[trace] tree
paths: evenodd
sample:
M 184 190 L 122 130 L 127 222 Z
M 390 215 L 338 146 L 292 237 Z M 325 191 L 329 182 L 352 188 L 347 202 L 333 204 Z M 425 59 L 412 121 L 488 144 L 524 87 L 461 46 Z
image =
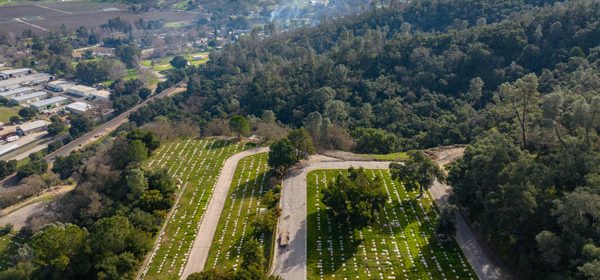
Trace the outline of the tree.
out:
M 51 224 L 36 234 L 32 237 L 31 246 L 34 253 L 34 262 L 39 265 L 60 272 L 66 271 L 72 264 L 72 262 L 85 262 L 83 254 L 86 247 L 86 241 L 88 234 L 86 230 L 72 224 Z
M 38 113 L 37 110 L 32 107 L 25 107 L 21 109 L 20 109 L 18 113 L 19 116 L 25 120 L 30 120 L 36 117 Z
M 93 127 L 93 120 L 88 117 L 84 115 L 78 115 L 74 114 L 69 117 L 71 128 L 70 126 L 69 131 L 70 135 L 74 138 L 77 138 L 81 136 L 92 129 Z
M 146 178 L 142 170 L 137 168 L 135 169 L 131 169 L 127 171 L 126 178 L 126 183 L 128 190 L 127 198 L 131 201 L 137 200 L 141 195 L 144 192 L 148 189 L 148 183 Z
M 50 136 L 54 136 L 58 135 L 64 131 L 66 127 L 66 125 L 59 119 L 54 119 L 48 127 L 48 133 Z
M 355 151 L 361 153 L 386 154 L 394 152 L 398 149 L 399 143 L 398 138 L 394 135 L 390 133 L 380 129 L 370 128 L 365 129 L 363 128 L 358 128 L 352 135 L 357 139 L 357 143 Z
M 409 157 L 403 164 L 399 163 L 394 163 L 390 164 L 390 167 L 393 179 L 400 181 L 404 184 L 404 186 L 410 189 L 419 188 L 421 198 L 423 195 L 424 190 L 432 186 L 435 179 L 444 180 L 445 176 L 443 172 L 437 164 L 423 153 L 419 151 L 409 151 L 408 154 Z
M 283 139 L 275 142 L 271 145 L 268 158 L 268 163 L 270 167 L 276 170 L 285 170 L 296 163 L 299 160 L 296 155 L 295 149 L 291 142 L 287 139 Z
M 315 148 L 311 137 L 309 133 L 303 127 L 292 131 L 288 134 L 288 138 L 294 147 L 296 151 L 296 158 L 301 159 L 307 158 L 307 156 L 315 153 Z
M 59 174 L 60 178 L 64 180 L 71 176 L 74 172 L 78 170 L 81 166 L 83 158 L 83 153 L 76 151 L 71 153 L 67 156 L 63 156 L 56 158 L 56 159 L 52 167 L 52 171 Z
M 437 233 L 449 236 L 453 236 L 456 232 L 456 216 L 459 208 L 454 205 L 450 204 L 445 206 L 441 208 L 440 215 L 436 223 L 435 229 Z
M 183 68 L 184 68 L 188 65 L 188 61 L 182 56 L 175 56 L 170 62 L 170 63 L 173 67 L 178 69 Z
M 467 93 L 467 97 L 471 104 L 475 106 L 479 104 L 483 95 L 483 88 L 485 84 L 483 80 L 481 78 L 477 77 L 472 79 L 471 79 L 469 83 L 469 89 Z
M 500 99 L 503 105 L 507 107 L 518 121 L 521 133 L 522 144 L 523 148 L 527 147 L 527 127 L 531 119 L 532 115 L 539 111 L 539 106 L 540 94 L 538 91 L 538 77 L 534 74 L 529 74 L 518 80 L 513 84 L 505 83 L 500 86 Z
M 229 122 L 229 126 L 231 130 L 232 131 L 236 133 L 237 135 L 238 140 L 240 140 L 242 134 L 245 134 L 249 132 L 250 126 L 248 121 L 245 117 L 240 115 L 236 115 L 231 118 Z
M 242 246 L 241 254 L 242 256 L 242 262 L 241 267 L 246 269 L 253 268 L 263 270 L 264 266 L 264 254 L 263 249 L 259 241 L 254 238 L 249 238 Z
M 148 150 L 144 143 L 140 140 L 137 140 L 137 139 L 132 141 L 128 144 L 126 152 L 124 156 L 125 156 L 125 162 L 128 163 L 140 163 L 144 161 L 148 156 Z
M 48 168 L 48 164 L 45 160 L 41 159 L 37 160 L 32 160 L 27 163 L 24 165 L 18 168 L 17 173 L 17 177 L 20 179 L 31 176 L 32 175 L 40 175 L 46 172 Z
M 128 68 L 132 68 L 135 67 L 138 61 L 141 54 L 141 50 L 133 44 L 128 44 L 130 45 L 122 45 L 117 47 L 115 51 L 116 56 L 124 63 L 126 64 Z
M 371 179 L 362 168 L 358 169 L 350 168 L 347 174 L 339 174 L 334 181 L 328 183 L 329 187 L 322 190 L 323 195 L 322 201 L 330 210 L 335 218 L 341 222 L 347 224 L 353 228 L 362 228 L 372 223 L 375 218 L 375 213 L 382 209 L 388 199 L 388 196 L 379 177 Z

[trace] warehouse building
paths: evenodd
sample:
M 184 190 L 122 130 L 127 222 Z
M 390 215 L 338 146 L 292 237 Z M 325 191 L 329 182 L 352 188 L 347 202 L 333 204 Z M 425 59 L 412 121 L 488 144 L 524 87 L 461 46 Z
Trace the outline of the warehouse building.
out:
M 28 68 L 21 68 L 17 69 L 12 69 L 8 70 L 0 71 L 0 76 L 2 79 L 15 78 L 24 76 L 28 75 L 32 73 L 32 69 Z
M 50 123 L 50 122 L 43 120 L 37 120 L 35 121 L 29 122 L 21 125 L 17 127 L 16 131 L 19 136 L 29 135 L 30 134 L 38 132 L 45 131 Z
M 92 99 L 100 101 L 109 101 L 110 97 L 110 92 L 106 90 L 99 90 L 90 94 L 90 99 Z
M 35 74 L 16 78 L 12 78 L 4 80 L 0 80 L 0 91 L 6 91 L 18 88 L 23 86 L 34 85 L 42 84 L 51 81 L 54 77 L 51 75 L 41 73 L 43 74 Z
M 3 92 L 0 92 L 0 97 L 3 98 L 7 99 L 11 99 L 14 97 L 19 96 L 33 92 L 33 89 L 29 87 L 20 87 L 18 88 Z
M 88 111 L 93 108 L 93 106 L 87 103 L 83 102 L 75 102 L 66 106 L 66 109 L 72 113 L 77 114 L 84 114 Z
M 46 86 L 47 89 L 56 92 L 61 92 L 66 91 L 72 87 L 75 86 L 75 83 L 68 82 L 63 80 L 56 80 L 58 81 L 53 81 L 48 83 Z
M 55 97 L 54 97 L 47 99 L 46 99 L 31 103 L 30 106 L 34 108 L 39 112 L 67 103 L 67 98 L 59 96 Z
M 37 91 L 39 92 L 35 92 L 19 96 L 14 97 L 11 99 L 11 103 L 12 102 L 19 105 L 23 105 L 30 104 L 30 103 L 38 101 L 44 98 L 48 95 L 46 92 L 42 91 Z
M 67 93 L 77 96 L 82 97 L 89 97 L 89 96 L 97 91 L 96 89 L 91 87 L 81 85 L 77 85 L 72 87 L 67 90 Z

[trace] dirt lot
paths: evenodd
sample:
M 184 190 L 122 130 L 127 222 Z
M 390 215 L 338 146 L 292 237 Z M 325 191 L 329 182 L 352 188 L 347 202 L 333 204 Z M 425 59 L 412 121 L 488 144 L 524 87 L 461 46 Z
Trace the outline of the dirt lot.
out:
M 31 30 L 38 34 L 42 34 L 48 31 L 58 30 L 63 23 L 70 29 L 74 30 L 81 26 L 90 27 L 95 27 L 107 22 L 111 18 L 119 17 L 133 22 L 142 18 L 145 20 L 164 20 L 168 22 L 193 21 L 197 19 L 198 15 L 192 12 L 176 11 L 156 11 L 138 14 L 127 12 L 126 6 L 112 3 L 70 2 L 66 3 L 56 2 L 58 3 L 36 4 L 29 4 L 9 6 L 0 6 L 0 34 L 7 34 L 12 33 L 18 36 L 24 31 Z

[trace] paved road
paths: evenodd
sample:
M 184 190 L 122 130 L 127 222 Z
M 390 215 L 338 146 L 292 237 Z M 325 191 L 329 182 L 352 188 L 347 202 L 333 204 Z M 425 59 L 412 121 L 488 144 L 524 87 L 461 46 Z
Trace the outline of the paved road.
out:
M 146 105 L 151 101 L 157 98 L 163 98 L 185 90 L 185 84 L 180 83 L 163 91 L 156 95 L 150 97 L 141 103 L 101 125 L 91 131 L 67 144 L 58 150 L 46 156 L 45 159 L 49 162 L 53 162 L 58 156 L 65 156 L 74 151 L 79 149 L 89 143 L 112 132 L 122 124 L 127 122 L 130 113 L 136 111 L 140 108 Z
M 306 187 L 307 185 L 306 181 L 307 175 L 310 171 L 322 169 L 346 169 L 352 167 L 358 168 L 361 167 L 368 169 L 387 169 L 390 162 L 348 161 L 342 161 L 324 156 L 318 155 L 312 157 L 307 161 L 302 163 L 302 167 L 289 172 L 284 179 L 281 201 L 282 213 L 279 220 L 278 232 L 289 232 L 290 236 L 290 240 L 289 245 L 285 248 L 279 248 L 279 246 L 275 246 L 274 261 L 271 273 L 280 276 L 284 279 L 289 280 L 293 280 L 306 279 L 307 275 L 306 267 L 307 261 L 307 207 L 306 203 L 307 197 Z M 276 236 L 280 235 L 276 232 Z
M 226 160 L 223 167 L 210 200 L 199 230 L 196 236 L 187 262 L 183 273 L 180 279 L 185 280 L 191 273 L 203 271 L 209 252 L 220 217 L 223 208 L 227 198 L 234 176 L 239 161 L 244 158 L 255 154 L 264 153 L 269 151 L 268 147 L 257 148 L 241 152 L 234 155 Z
M 456 238 L 457 242 L 480 280 L 496 280 L 513 279 L 507 269 L 496 259 L 483 242 L 476 238 L 476 234 L 472 231 L 462 215 L 456 214 L 456 228 L 457 226 Z M 436 180 L 434 184 L 429 190 L 435 201 L 438 206 L 442 206 L 448 204 L 448 199 L 451 193 L 451 187 Z

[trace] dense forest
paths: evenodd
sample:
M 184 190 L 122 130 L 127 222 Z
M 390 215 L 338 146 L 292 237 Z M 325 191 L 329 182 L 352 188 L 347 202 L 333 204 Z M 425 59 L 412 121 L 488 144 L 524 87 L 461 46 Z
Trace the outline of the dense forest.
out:
M 174 119 L 190 117 L 204 125 L 212 119 L 224 119 L 237 114 L 260 116 L 271 109 L 279 121 L 292 126 L 305 126 L 315 139 L 333 131 L 316 129 L 322 125 L 339 128 L 326 140 L 335 148 L 352 148 L 356 151 L 381 153 L 461 143 L 470 144 L 464 158 L 451 167 L 448 180 L 455 187 L 453 201 L 483 237 L 520 279 L 594 279 L 600 272 L 600 232 L 597 227 L 600 202 L 599 159 L 600 53 L 600 2 L 590 0 L 560 1 L 432 1 L 413 1 L 409 6 L 377 9 L 360 16 L 327 22 L 316 28 L 303 29 L 262 40 L 251 35 L 211 55 L 211 60 L 204 68 L 190 68 L 171 74 L 171 82 L 187 78 L 188 90 L 183 96 L 153 104 L 131 117 L 139 124 L 151 121 L 155 116 L 164 115 Z M 353 145 L 332 145 L 341 135 L 353 137 Z

